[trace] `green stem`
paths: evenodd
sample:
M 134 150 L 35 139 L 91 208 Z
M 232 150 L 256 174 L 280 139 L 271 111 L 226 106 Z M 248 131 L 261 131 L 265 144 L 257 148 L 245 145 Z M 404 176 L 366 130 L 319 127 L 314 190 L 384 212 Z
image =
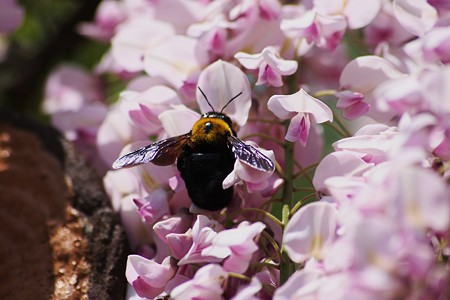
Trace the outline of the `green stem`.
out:
M 284 284 L 289 278 L 293 270 L 292 270 L 289 256 L 287 255 L 286 251 L 282 251 L 282 259 L 280 265 L 280 282 L 279 284 L 280 286 Z
M 277 218 L 273 215 L 266 211 L 258 208 L 243 208 L 242 211 L 245 212 L 252 211 L 260 213 L 265 216 L 272 220 L 273 221 L 278 225 L 281 227 L 283 227 L 283 225 L 278 218 Z
M 315 98 L 319 98 L 325 96 L 333 96 L 335 95 L 337 91 L 335 90 L 327 89 L 329 90 L 322 90 L 317 92 L 313 95 Z
M 312 169 L 317 167 L 318 165 L 318 163 L 312 164 L 304 168 L 298 163 L 296 165 L 300 170 L 294 176 L 294 178 L 298 178 L 300 175 L 305 174 L 311 170 Z
M 271 204 L 273 203 L 277 203 L 281 201 L 281 199 L 277 197 L 278 198 L 273 198 L 268 200 L 263 203 L 261 203 L 263 204 L 259 207 L 264 210 L 269 210 Z
M 275 252 L 279 258 L 281 265 L 282 260 L 280 247 L 279 246 L 275 240 L 274 240 L 272 236 L 269 235 L 266 231 L 262 231 L 261 234 L 263 236 L 267 239 L 272 246 L 274 248 Z
M 327 126 L 328 126 L 335 131 L 342 137 L 348 137 L 352 135 L 348 135 L 344 130 L 339 127 L 341 126 L 337 127 L 334 123 L 328 122 L 324 122 L 326 123 L 322 123 Z
M 337 115 L 333 112 L 333 120 L 338 124 L 345 135 L 345 137 L 348 137 L 352 136 L 352 135 L 345 126 Z
M 311 198 L 315 197 L 317 195 L 314 193 L 312 194 L 310 194 L 300 199 L 296 204 L 290 211 L 290 215 L 292 216 L 300 207 L 304 205 L 305 202 Z
M 312 178 L 309 176 L 306 170 L 307 169 L 303 169 L 299 162 L 295 161 L 295 165 L 300 169 L 299 173 L 295 174 L 294 178 L 296 178 L 299 174 L 300 172 L 300 176 L 302 174 L 312 187 L 313 185 Z
M 231 278 L 232 277 L 245 281 L 249 282 L 251 281 L 251 277 L 250 279 L 249 277 L 238 273 L 232 272 L 228 272 L 228 274 Z
M 285 145 L 285 151 L 284 174 L 284 180 L 283 191 L 282 195 L 283 203 L 288 205 L 290 208 L 292 205 L 293 199 L 294 173 L 294 153 L 293 155 L 294 149 L 294 143 L 287 141 Z

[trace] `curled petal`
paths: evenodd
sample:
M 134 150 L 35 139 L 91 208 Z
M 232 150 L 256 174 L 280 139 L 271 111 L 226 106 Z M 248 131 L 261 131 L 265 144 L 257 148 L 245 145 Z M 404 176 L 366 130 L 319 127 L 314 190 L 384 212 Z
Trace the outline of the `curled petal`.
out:
M 167 193 L 162 189 L 157 189 L 147 196 L 144 201 L 137 199 L 133 199 L 138 208 L 138 212 L 147 224 L 152 224 L 155 222 L 165 214 L 169 212 Z
M 248 69 L 258 69 L 259 65 L 261 64 L 262 58 L 263 57 L 262 53 L 252 54 L 250 54 L 242 52 L 237 52 L 234 57 L 238 60 L 241 65 Z
M 263 51 L 262 53 L 264 58 L 268 65 L 269 65 L 276 70 L 279 74 L 284 75 L 289 75 L 294 74 L 297 69 L 298 65 L 297 61 L 291 60 L 286 60 L 278 56 L 274 49 L 270 47 L 266 47 Z
M 302 146 L 305 147 L 308 139 L 311 122 L 308 114 L 300 113 L 292 118 L 287 131 L 285 138 L 287 141 L 294 142 L 299 141 Z
M 348 91 L 337 92 L 336 96 L 338 96 L 338 100 L 336 104 L 336 108 L 341 109 L 343 114 L 344 118 L 351 120 L 355 119 L 365 114 L 369 111 L 370 105 L 364 102 L 364 96 L 360 93 Z
M 176 270 L 174 267 L 175 263 L 170 257 L 167 257 L 160 265 L 154 261 L 150 260 L 138 255 L 130 255 L 127 262 L 126 275 L 128 282 L 133 285 L 137 293 L 141 297 L 154 298 L 163 292 L 168 281 L 174 277 Z

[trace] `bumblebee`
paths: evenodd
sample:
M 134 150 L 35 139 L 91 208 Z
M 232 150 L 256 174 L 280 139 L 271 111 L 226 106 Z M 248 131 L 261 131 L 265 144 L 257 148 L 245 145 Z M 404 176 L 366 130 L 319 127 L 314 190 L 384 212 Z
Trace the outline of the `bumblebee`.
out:
M 199 89 L 213 111 L 204 114 L 193 126 L 191 131 L 185 134 L 162 140 L 140 148 L 117 159 L 113 164 L 114 169 L 133 166 L 150 162 L 160 166 L 167 166 L 176 162 L 181 176 L 185 182 L 189 197 L 196 206 L 203 209 L 213 211 L 226 207 L 231 201 L 233 194 L 233 186 L 223 190 L 222 182 L 233 170 L 236 159 L 240 159 L 244 163 L 260 171 L 274 172 L 274 163 L 262 153 L 255 148 L 246 144 L 237 137 L 231 120 L 226 114 L 222 113 L 226 106 L 239 96 L 242 92 L 230 99 L 220 112 L 216 112 L 201 89 Z

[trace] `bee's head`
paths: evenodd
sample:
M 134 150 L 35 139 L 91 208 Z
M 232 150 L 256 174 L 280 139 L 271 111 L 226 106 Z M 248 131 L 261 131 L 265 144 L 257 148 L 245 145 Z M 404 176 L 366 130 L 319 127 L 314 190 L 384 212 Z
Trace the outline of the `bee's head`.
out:
M 201 118 L 216 118 L 225 121 L 231 129 L 233 127 L 232 120 L 226 115 L 222 113 L 216 112 L 212 111 L 214 112 L 209 112 L 202 115 Z

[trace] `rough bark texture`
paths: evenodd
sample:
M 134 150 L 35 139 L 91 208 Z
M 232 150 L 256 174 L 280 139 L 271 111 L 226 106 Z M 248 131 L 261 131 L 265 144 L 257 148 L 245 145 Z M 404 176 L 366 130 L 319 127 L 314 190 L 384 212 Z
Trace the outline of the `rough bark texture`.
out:
M 23 118 L 10 112 L 0 112 L 0 299 L 124 299 L 126 287 L 125 267 L 128 251 L 126 237 L 116 214 L 109 205 L 109 201 L 103 190 L 100 179 L 90 167 L 83 157 L 78 154 L 70 143 L 62 140 L 57 132 L 51 128 Z

